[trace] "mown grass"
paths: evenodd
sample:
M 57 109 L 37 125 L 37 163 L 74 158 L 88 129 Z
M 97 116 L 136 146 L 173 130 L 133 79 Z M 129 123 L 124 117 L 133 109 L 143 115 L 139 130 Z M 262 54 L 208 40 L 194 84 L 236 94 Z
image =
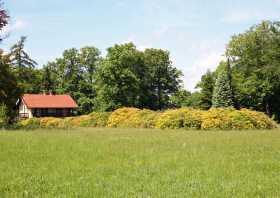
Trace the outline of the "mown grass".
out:
M 256 197 L 280 197 L 280 130 L 266 131 L 198 132 L 198 131 L 126 129 L 77 129 L 73 130 L 45 130 L 0 132 L 0 197 L 111 197 Z

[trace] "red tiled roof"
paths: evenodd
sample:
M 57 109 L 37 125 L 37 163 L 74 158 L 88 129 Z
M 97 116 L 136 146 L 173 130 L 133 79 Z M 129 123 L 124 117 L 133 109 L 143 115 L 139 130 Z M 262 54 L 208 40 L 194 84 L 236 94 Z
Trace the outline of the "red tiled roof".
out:
M 27 107 L 30 108 L 76 108 L 78 107 L 76 103 L 72 98 L 71 96 L 67 95 L 53 95 L 35 94 L 24 94 L 22 98 L 22 99 Z

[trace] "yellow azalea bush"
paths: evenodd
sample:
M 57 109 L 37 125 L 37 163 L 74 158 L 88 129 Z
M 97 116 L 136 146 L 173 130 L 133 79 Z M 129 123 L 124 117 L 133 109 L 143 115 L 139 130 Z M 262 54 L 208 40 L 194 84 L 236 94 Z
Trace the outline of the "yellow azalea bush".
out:
M 156 121 L 155 128 L 164 129 L 177 129 L 182 128 L 184 127 L 185 113 L 188 110 L 184 109 L 173 109 L 171 110 L 167 110 L 161 113 L 158 117 Z
M 68 123 L 69 126 L 74 127 L 88 127 L 90 125 L 91 121 L 91 117 L 88 115 L 83 115 L 81 116 L 73 117 Z
M 202 120 L 203 111 L 202 110 L 192 109 L 185 109 L 184 112 L 184 128 L 187 129 L 199 129 L 201 128 Z
M 111 113 L 107 112 L 94 112 L 88 115 L 91 117 L 91 122 L 90 127 L 106 127 L 109 117 Z
M 111 113 L 105 112 L 94 112 L 88 115 L 64 118 L 54 118 L 50 117 L 42 118 L 34 118 L 23 120 L 19 122 L 20 126 L 27 129 L 40 128 L 59 128 L 82 127 L 108 127 L 131 128 L 147 128 L 170 129 L 188 129 L 213 130 L 217 129 L 224 130 L 235 130 L 258 129 L 272 129 L 277 127 L 276 123 L 270 118 L 263 113 L 245 109 L 238 110 L 231 108 L 213 108 L 207 111 L 200 110 L 189 108 L 172 109 L 159 112 L 145 109 L 143 110 L 135 108 L 120 108 Z
M 140 111 L 140 109 L 134 108 L 121 108 L 116 110 L 109 116 L 109 117 L 107 125 L 109 127 L 129 127 L 130 124 L 129 123 L 131 119 L 134 115 Z
M 154 128 L 156 123 L 157 118 L 159 115 L 159 113 L 158 112 L 145 109 L 136 112 L 130 116 L 129 120 L 126 120 L 124 124 L 126 126 L 124 127 L 137 128 Z
M 275 122 L 270 118 L 262 112 L 259 112 L 246 109 L 241 109 L 240 111 L 254 126 L 254 128 L 259 129 L 265 129 L 263 128 L 269 129 L 276 128 L 277 126 Z
M 231 113 L 236 110 L 229 108 L 211 108 L 211 109 L 202 113 L 202 118 L 201 129 L 205 130 L 218 129 L 224 130 L 231 129 L 231 119 L 229 115 Z
M 40 121 L 40 127 L 43 128 L 64 128 L 64 126 L 62 126 L 63 119 L 59 118 L 49 117 L 44 117 L 46 118 L 41 118 Z

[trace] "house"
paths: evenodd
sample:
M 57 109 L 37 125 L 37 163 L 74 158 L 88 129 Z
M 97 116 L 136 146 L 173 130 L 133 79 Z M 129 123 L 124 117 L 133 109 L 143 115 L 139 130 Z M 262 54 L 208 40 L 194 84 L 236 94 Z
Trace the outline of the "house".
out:
M 16 106 L 17 106 L 19 118 L 45 117 L 65 117 L 73 115 L 74 111 L 78 108 L 78 106 L 71 96 L 67 95 L 58 95 L 48 94 L 50 95 L 42 94 L 24 94 L 17 102 Z

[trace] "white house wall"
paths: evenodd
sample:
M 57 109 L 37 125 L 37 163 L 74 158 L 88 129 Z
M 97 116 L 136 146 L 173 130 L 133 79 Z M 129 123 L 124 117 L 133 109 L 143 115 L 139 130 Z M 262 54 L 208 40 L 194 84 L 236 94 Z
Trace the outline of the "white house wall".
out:
M 33 117 L 32 112 L 32 110 L 31 109 L 27 109 L 29 108 L 23 103 L 25 102 L 21 102 L 19 108 L 19 114 L 28 114 L 28 118 L 32 118 Z

